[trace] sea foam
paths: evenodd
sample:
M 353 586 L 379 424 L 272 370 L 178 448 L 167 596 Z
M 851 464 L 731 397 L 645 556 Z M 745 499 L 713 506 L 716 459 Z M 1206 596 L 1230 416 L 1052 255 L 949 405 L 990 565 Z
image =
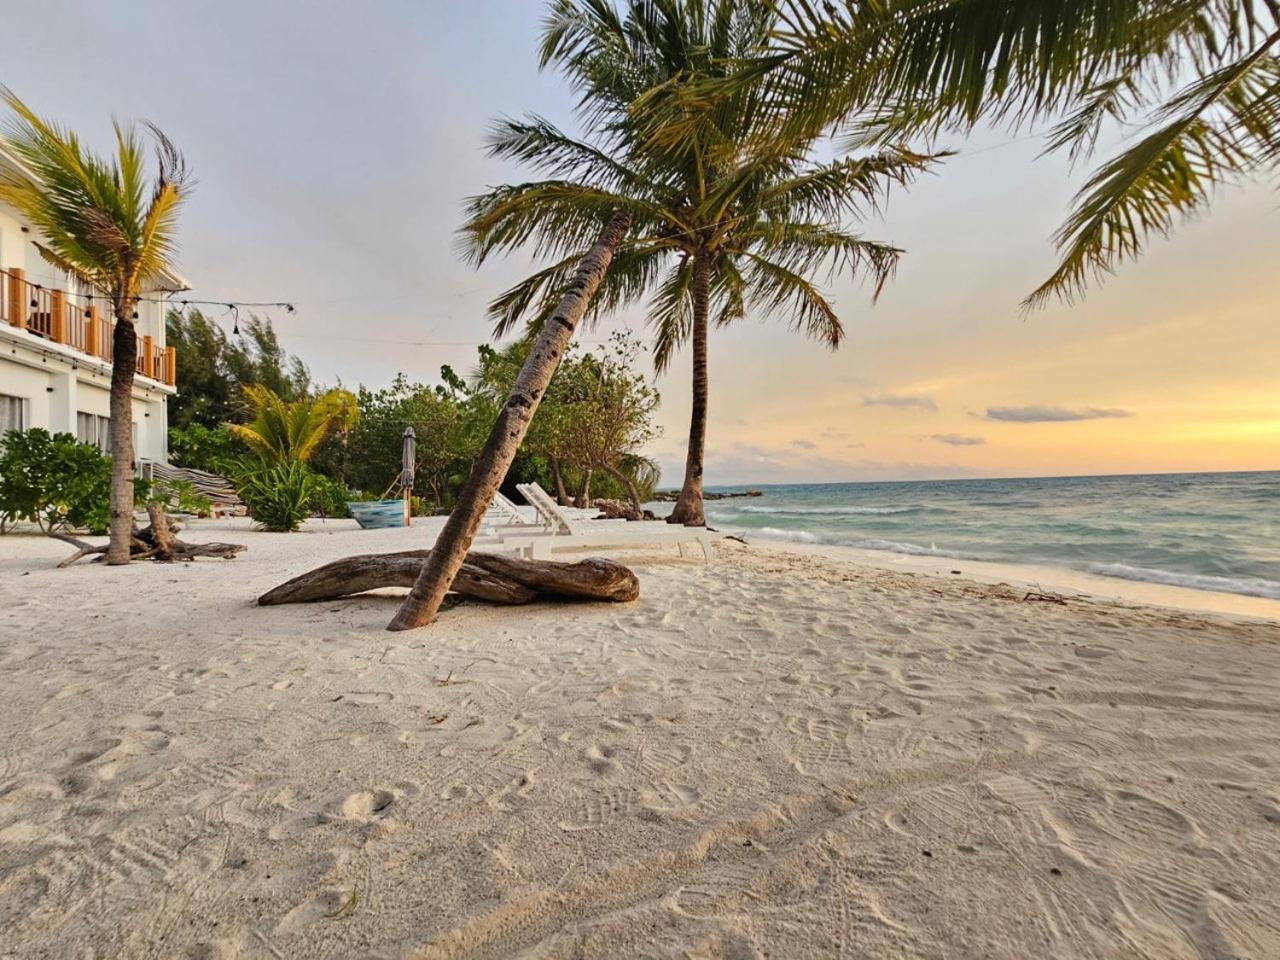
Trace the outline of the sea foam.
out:
M 1209 590 L 1270 599 L 1280 599 L 1280 583 L 1260 578 L 1248 577 L 1227 577 L 1203 574 L 1193 574 L 1132 566 L 1121 563 L 1094 563 L 1087 566 L 1088 572 L 1103 576 L 1204 590 Z

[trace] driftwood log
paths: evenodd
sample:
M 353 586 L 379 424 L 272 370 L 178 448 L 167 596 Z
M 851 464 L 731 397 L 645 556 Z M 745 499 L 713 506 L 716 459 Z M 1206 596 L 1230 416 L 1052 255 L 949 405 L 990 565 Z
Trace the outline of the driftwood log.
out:
M 570 563 L 525 559 L 470 551 L 451 588 L 457 594 L 502 605 L 526 604 L 539 599 L 588 599 L 624 602 L 638 598 L 639 584 L 633 571 L 611 560 L 592 558 Z M 260 606 L 332 600 L 386 587 L 412 587 L 430 553 L 429 549 L 392 553 L 355 556 L 337 560 L 287 581 L 259 597 Z
M 151 559 L 160 562 L 189 561 L 199 557 L 213 557 L 230 559 L 247 548 L 243 545 L 224 543 L 190 544 L 175 537 L 181 528 L 174 524 L 157 504 L 149 504 L 147 509 L 151 524 L 142 529 L 134 528 L 131 540 L 131 560 Z M 66 567 L 87 556 L 97 555 L 96 561 L 102 560 L 108 548 L 106 545 L 96 546 L 65 534 L 53 533 L 49 535 L 76 547 L 77 552 L 57 565 L 60 569 Z

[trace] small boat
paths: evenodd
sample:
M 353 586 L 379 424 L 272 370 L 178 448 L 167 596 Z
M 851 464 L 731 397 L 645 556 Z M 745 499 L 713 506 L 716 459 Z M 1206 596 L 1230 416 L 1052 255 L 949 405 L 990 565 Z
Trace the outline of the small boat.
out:
M 379 529 L 405 526 L 405 501 L 402 499 L 352 502 L 347 504 L 351 514 L 362 529 Z

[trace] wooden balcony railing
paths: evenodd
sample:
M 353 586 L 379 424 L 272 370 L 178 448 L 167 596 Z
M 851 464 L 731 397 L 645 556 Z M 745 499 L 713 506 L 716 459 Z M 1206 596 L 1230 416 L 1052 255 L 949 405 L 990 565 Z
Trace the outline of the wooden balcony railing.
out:
M 113 335 L 115 321 L 91 303 L 81 304 L 75 295 L 27 282 L 20 267 L 0 271 L 0 316 L 7 323 L 55 343 L 64 344 L 81 353 L 108 361 L 113 360 Z M 155 346 L 152 336 L 138 337 L 137 373 L 156 381 L 172 386 L 176 384 L 176 367 L 174 349 Z

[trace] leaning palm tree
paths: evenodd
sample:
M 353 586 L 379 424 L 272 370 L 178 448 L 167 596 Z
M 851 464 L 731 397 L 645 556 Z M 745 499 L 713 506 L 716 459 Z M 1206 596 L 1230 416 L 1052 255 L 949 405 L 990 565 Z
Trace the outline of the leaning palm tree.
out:
M 169 139 L 153 125 L 145 126 L 156 148 L 156 171 L 148 176 L 145 143 L 134 127 L 115 123 L 116 149 L 114 158 L 105 159 L 89 151 L 74 133 L 37 115 L 8 89 L 0 86 L 0 96 L 13 114 L 2 133 L 4 145 L 32 176 L 0 175 L 0 198 L 19 210 L 45 238 L 40 252 L 53 263 L 106 292 L 115 317 L 110 402 L 110 438 L 113 464 L 110 500 L 110 541 L 106 562 L 116 565 L 129 562 L 134 502 L 132 420 L 132 394 L 137 352 L 135 306 L 141 292 L 171 269 L 178 212 L 191 184 L 183 158 Z
M 559 67 L 578 94 L 583 137 L 578 139 L 539 117 L 498 122 L 490 140 L 491 155 L 524 162 L 547 178 L 499 188 L 472 200 L 462 235 L 464 250 L 477 265 L 496 253 L 527 247 L 550 262 L 490 305 L 497 337 L 523 322 L 537 329 L 568 285 L 569 272 L 587 244 L 603 210 L 620 209 L 631 215 L 632 233 L 619 249 L 592 307 L 592 318 L 647 298 L 657 369 L 664 369 L 680 346 L 692 346 L 692 408 L 684 482 L 670 521 L 692 525 L 704 524 L 702 486 L 708 403 L 708 330 L 748 315 L 775 316 L 834 349 L 845 335 L 834 305 L 818 286 L 818 276 L 869 276 L 878 290 L 898 264 L 899 249 L 848 230 L 842 220 L 874 211 L 892 183 L 906 184 L 934 159 L 899 147 L 825 164 L 809 159 L 818 130 L 781 137 L 757 85 L 745 84 L 671 138 L 648 105 L 657 91 L 690 89 L 701 81 L 731 78 L 739 62 L 764 50 L 778 22 L 774 5 L 766 0 L 628 0 L 622 15 L 610 0 L 556 0 L 545 25 L 541 61 Z
M 1273 0 L 886 0 L 882 2 L 779 0 L 788 26 L 776 34 L 773 48 L 742 73 L 767 75 L 774 120 L 784 127 L 825 128 L 835 120 L 847 124 L 853 142 L 861 146 L 950 130 L 964 132 L 983 122 L 1021 127 L 1047 121 L 1047 150 L 1066 150 L 1073 160 L 1093 154 L 1100 132 L 1112 125 L 1132 131 L 1124 147 L 1089 176 L 1055 237 L 1060 259 L 1054 271 L 1025 300 L 1029 308 L 1056 296 L 1069 301 L 1083 293 L 1088 283 L 1141 254 L 1152 236 L 1168 235 L 1180 219 L 1206 207 L 1218 185 L 1252 174 L 1274 174 L 1280 157 L 1280 4 Z M 702 89 L 699 110 L 708 111 L 730 91 Z
M 255 384 L 243 387 L 244 396 L 252 411 L 252 420 L 243 424 L 227 423 L 228 430 L 264 461 L 272 463 L 308 462 L 331 433 L 351 425 L 357 416 L 356 398 L 348 391 L 336 388 L 314 397 L 306 397 L 292 402 L 286 401 L 265 385 Z
M 629 230 L 629 217 L 625 211 L 612 211 L 589 250 L 577 263 L 563 296 L 551 311 L 536 338 L 495 421 L 485 445 L 472 470 L 411 591 L 388 626 L 388 630 L 406 630 L 431 623 L 456 578 L 485 513 L 511 465 L 577 327 L 608 270 L 613 257 Z

